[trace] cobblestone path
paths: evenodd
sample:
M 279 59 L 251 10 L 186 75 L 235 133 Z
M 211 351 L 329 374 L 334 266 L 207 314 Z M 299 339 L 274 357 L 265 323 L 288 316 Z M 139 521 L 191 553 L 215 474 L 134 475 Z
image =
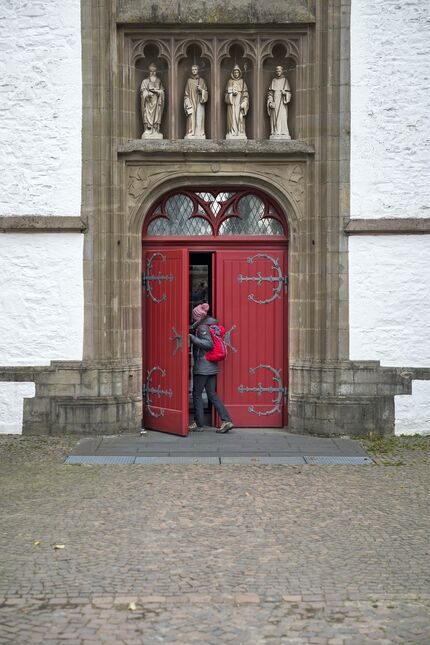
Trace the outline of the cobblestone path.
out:
M 65 466 L 61 462 L 73 442 L 69 439 L 0 438 L 0 482 L 2 494 L 0 525 L 0 644 L 116 644 L 245 645 L 399 643 L 428 645 L 430 638 L 429 452 L 412 453 L 385 465 L 347 466 Z

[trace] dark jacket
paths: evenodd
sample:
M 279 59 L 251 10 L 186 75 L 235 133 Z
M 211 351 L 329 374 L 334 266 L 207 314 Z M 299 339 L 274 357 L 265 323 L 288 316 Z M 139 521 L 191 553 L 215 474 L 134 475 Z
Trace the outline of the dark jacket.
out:
M 193 374 L 208 375 L 217 374 L 219 371 L 219 367 L 218 363 L 209 361 L 205 358 L 205 354 L 213 348 L 213 342 L 211 334 L 207 325 L 217 323 L 216 319 L 209 316 L 202 322 L 198 321 L 191 326 L 190 340 L 193 345 L 193 357 L 194 361 Z

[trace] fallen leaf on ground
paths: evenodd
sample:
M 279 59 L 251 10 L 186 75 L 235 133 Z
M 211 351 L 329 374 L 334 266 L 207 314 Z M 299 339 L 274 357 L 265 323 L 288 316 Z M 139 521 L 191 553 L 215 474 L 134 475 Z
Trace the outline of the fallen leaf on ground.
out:
M 35 545 L 33 546 L 38 546 L 43 543 L 42 542 L 41 540 L 40 540 L 35 540 L 33 544 Z
M 128 610 L 135 611 L 137 608 L 136 603 L 134 602 L 130 602 L 128 605 Z
M 58 550 L 60 549 L 64 549 L 65 547 L 65 545 L 63 544 L 54 544 L 52 545 L 54 549 Z

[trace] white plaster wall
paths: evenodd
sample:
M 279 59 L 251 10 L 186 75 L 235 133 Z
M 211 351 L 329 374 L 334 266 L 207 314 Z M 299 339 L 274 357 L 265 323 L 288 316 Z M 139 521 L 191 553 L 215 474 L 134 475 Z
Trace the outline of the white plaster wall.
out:
M 430 434 L 430 381 L 414 381 L 412 384 L 412 396 L 399 396 L 395 397 L 396 434 L 413 434 L 417 433 L 424 434 Z
M 52 215 L 79 216 L 81 196 L 81 146 L 82 96 L 80 18 L 80 0 L 1 0 L 0 5 L 0 215 Z
M 7 233 L 0 236 L 0 365 L 49 365 L 51 360 L 82 360 L 83 342 L 83 235 L 76 233 L 39 233 L 35 234 L 17 233 Z M 20 428 L 22 417 L 22 396 L 31 396 L 32 390 L 28 384 L 3 384 L 0 388 L 0 432 L 9 432 L 8 428 Z
M 430 217 L 430 2 L 426 0 L 352 0 L 351 31 L 351 218 L 406 217 Z
M 35 394 L 35 387 L 34 383 L 0 383 L 0 434 L 22 434 L 23 409 L 23 398 L 33 398 Z
M 359 236 L 350 238 L 350 357 L 354 360 L 380 360 L 383 366 L 430 367 L 430 299 L 429 295 L 430 273 L 430 235 L 410 235 L 404 236 Z M 430 414 L 430 381 L 414 382 L 412 396 L 396 397 L 396 433 L 429 431 Z

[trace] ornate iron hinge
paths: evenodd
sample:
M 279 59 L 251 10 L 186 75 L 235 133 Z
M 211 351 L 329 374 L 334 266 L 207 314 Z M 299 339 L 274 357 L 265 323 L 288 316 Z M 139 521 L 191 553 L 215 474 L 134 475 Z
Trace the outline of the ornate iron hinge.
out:
M 282 378 L 280 374 L 282 370 L 277 370 L 269 365 L 259 365 L 254 368 L 249 368 L 249 373 L 254 374 L 259 369 L 267 369 L 273 374 L 272 378 L 275 383 L 275 386 L 265 387 L 260 383 L 255 387 L 250 387 L 242 385 L 238 386 L 238 390 L 241 394 L 251 392 L 256 392 L 258 396 L 262 396 L 262 394 L 266 392 L 276 394 L 275 398 L 272 401 L 273 406 L 269 411 L 261 412 L 256 410 L 253 405 L 248 407 L 248 411 L 256 414 L 259 416 L 268 416 L 276 412 L 281 412 L 281 403 L 286 404 L 288 393 L 288 388 L 282 384 Z
M 164 416 L 164 409 L 160 408 L 158 413 L 154 412 L 151 407 L 153 404 L 151 396 L 156 396 L 160 399 L 161 396 L 168 396 L 170 399 L 173 395 L 172 389 L 166 390 L 161 389 L 159 385 L 157 388 L 152 387 L 152 378 L 155 372 L 160 372 L 163 379 L 166 375 L 166 371 L 158 366 L 156 366 L 147 371 L 146 381 L 143 387 L 143 399 L 147 410 L 150 415 L 157 418 L 163 416 Z
M 244 276 L 240 274 L 238 278 L 239 283 L 248 282 L 256 282 L 260 286 L 265 282 L 269 282 L 274 284 L 274 290 L 272 295 L 269 299 L 263 300 L 258 300 L 254 294 L 249 294 L 247 299 L 258 304 L 268 304 L 281 297 L 281 294 L 283 287 L 287 293 L 288 283 L 288 277 L 282 275 L 282 271 L 277 258 L 276 259 L 266 254 L 257 254 L 254 256 L 247 258 L 247 264 L 253 264 L 254 260 L 259 259 L 266 259 L 272 262 L 272 269 L 278 274 L 271 276 L 262 276 L 261 272 L 258 272 L 256 276 Z
M 227 346 L 235 353 L 238 351 L 231 343 L 231 333 L 236 329 L 236 325 L 234 323 L 233 326 L 227 331 L 225 333 L 224 339 Z
M 173 336 L 169 337 L 169 340 L 174 341 L 176 341 L 176 345 L 173 352 L 173 356 L 175 356 L 178 350 L 183 348 L 182 347 L 182 335 L 178 332 L 174 326 L 172 326 L 172 332 Z
M 142 285 L 145 289 L 146 293 L 151 299 L 154 303 L 160 303 L 168 299 L 165 293 L 159 299 L 155 297 L 152 291 L 151 283 L 155 282 L 161 285 L 163 281 L 171 282 L 175 279 L 173 275 L 162 275 L 160 271 L 157 275 L 151 275 L 152 264 L 155 258 L 157 257 L 161 258 L 161 262 L 164 263 L 166 262 L 166 256 L 158 252 L 151 255 L 147 260 L 146 265 L 146 271 L 142 275 Z

